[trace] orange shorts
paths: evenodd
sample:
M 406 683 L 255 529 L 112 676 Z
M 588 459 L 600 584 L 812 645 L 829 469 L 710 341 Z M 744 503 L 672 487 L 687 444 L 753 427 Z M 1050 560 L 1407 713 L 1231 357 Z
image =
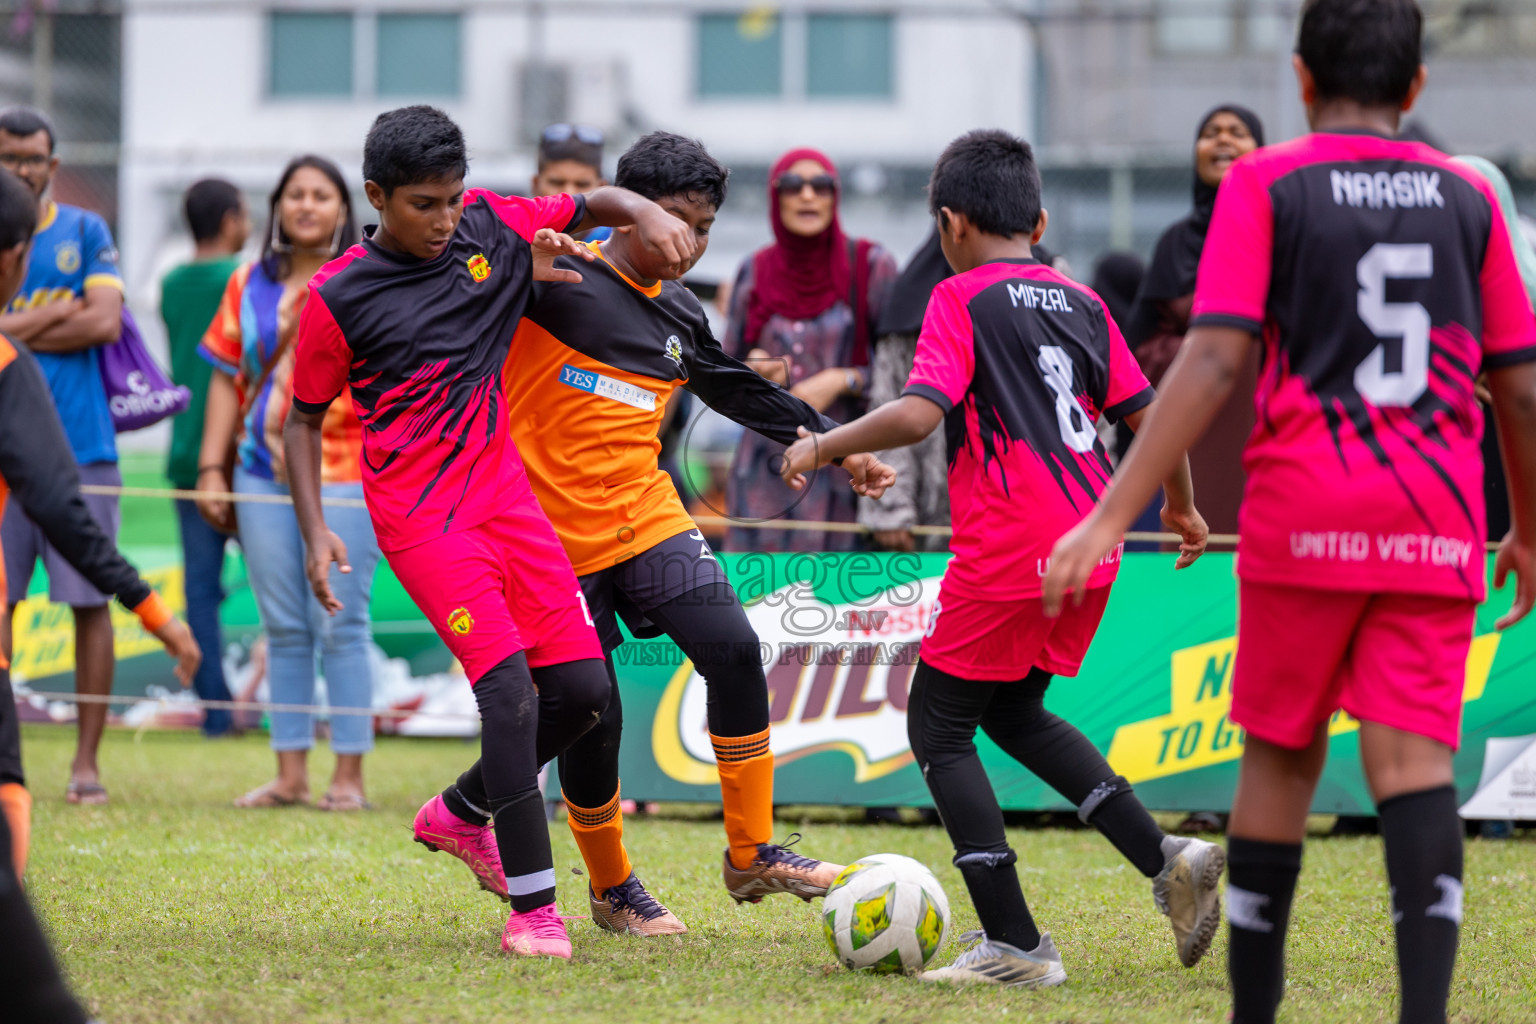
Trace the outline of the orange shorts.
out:
M 1012 681 L 1024 678 L 1034 667 L 1062 676 L 1076 676 L 1104 613 L 1111 587 L 1105 586 L 1086 590 L 1082 605 L 1074 607 L 1069 596 L 1058 619 L 1045 618 L 1039 596 L 1003 601 L 984 601 L 948 595 L 942 590 L 933 607 L 920 651 L 921 660 L 937 669 L 964 679 L 980 681 Z
M 1234 673 L 1231 720 L 1260 739 L 1297 750 L 1309 745 L 1318 726 L 1341 708 L 1355 718 L 1422 735 L 1457 748 L 1467 662 L 1475 621 L 1474 601 L 1424 595 L 1351 593 L 1241 581 L 1239 591 L 1238 645 Z

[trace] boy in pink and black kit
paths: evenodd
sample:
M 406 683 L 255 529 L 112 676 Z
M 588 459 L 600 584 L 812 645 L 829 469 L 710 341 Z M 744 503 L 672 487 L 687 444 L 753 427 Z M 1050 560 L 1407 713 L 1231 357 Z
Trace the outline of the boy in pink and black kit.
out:
M 1272 1023 L 1284 990 L 1284 937 L 1300 865 L 1306 816 L 1328 751 L 1328 720 L 1340 707 L 1360 720 L 1360 752 L 1381 820 L 1401 980 L 1401 1022 L 1444 1023 L 1462 912 L 1462 830 L 1452 772 L 1476 605 L 1485 598 L 1482 421 L 1473 381 L 1485 372 L 1505 458 L 1515 527 L 1499 549 L 1495 582 L 1515 571 L 1520 585 L 1503 629 L 1528 613 L 1533 596 L 1531 537 L 1536 536 L 1536 326 L 1494 192 L 1480 176 L 1426 146 L 1392 138 L 1425 80 L 1419 52 L 1423 17 L 1413 0 L 1311 0 L 1303 10 L 1295 64 L 1314 135 L 1252 153 L 1235 164 L 1222 184 L 1201 266 L 1186 349 L 1164 382 L 1163 409 L 1133 450 L 1102 507 L 1056 547 L 1046 585 L 1048 605 L 1080 586 L 1159 476 L 1204 431 L 1256 337 L 1265 355 L 1256 395 L 1258 422 L 1244 457 L 1249 479 L 1241 517 L 1239 633 L 1231 718 L 1248 733 L 1229 828 L 1229 959 L 1236 1024 Z
M 462 186 L 467 166 L 463 134 L 441 110 L 417 105 L 379 116 L 364 145 L 367 198 L 380 213 L 380 226 L 314 276 L 297 337 L 293 405 L 283 434 L 312 587 L 328 611 L 339 607 L 329 585 L 331 563 L 348 572 L 345 546 L 325 526 L 320 503 L 320 426 L 330 402 L 348 387 L 364 429 L 363 488 L 379 541 L 397 577 L 464 667 L 482 716 L 483 808 L 467 804 L 453 786 L 423 807 L 414 825 L 417 840 L 464 859 L 484 886 L 513 904 L 501 944 L 513 954 L 570 957 L 571 945 L 555 906 L 555 878 L 537 771 L 593 725 L 607 704 L 609 683 L 599 642 L 567 556 L 532 492 L 507 428 L 500 374 L 535 280 L 580 280 L 574 271 L 552 269 L 555 255 L 584 253 L 564 232 L 595 226 L 635 224 L 639 238 L 675 265 L 689 260 L 694 242 L 680 221 L 635 194 L 611 187 L 578 197 L 508 198 Z
M 1050 934 L 1039 931 L 1025 901 L 997 802 L 973 743 L 978 726 L 1009 754 L 1078 807 L 1080 819 L 1097 827 L 1153 883 L 1154 901 L 1172 920 L 1180 958 L 1189 967 L 1202 957 L 1219 920 L 1221 850 L 1206 841 L 1165 836 L 1097 748 L 1080 731 L 1042 706 L 1054 675 L 1075 676 L 1099 625 L 1118 566 L 1118 550 L 1095 566 L 1084 604 L 1057 620 L 1044 617 L 1039 594 L 1051 545 L 1086 514 L 1109 484 L 1111 468 L 1094 426 L 1100 414 L 1136 428 L 1154 404 L 1154 394 L 1099 297 L 1032 258 L 1032 249 L 1046 229 L 1039 176 L 1029 144 L 1002 132 L 978 130 L 951 143 L 935 166 L 928 193 L 944 253 L 957 275 L 938 285 L 930 300 L 904 396 L 849 424 L 819 435 L 806 432 L 785 454 L 786 481 L 845 454 L 913 445 L 944 423 L 948 440 L 953 553 L 922 644 L 907 709 L 910 743 L 946 828 L 981 923 L 980 942 L 947 968 L 926 972 L 923 980 L 1036 987 L 1060 984 L 1066 975 Z M 1169 472 L 1164 522 L 1184 538 L 1178 566 L 1188 565 L 1204 550 L 1207 528 L 1194 508 L 1187 463 Z

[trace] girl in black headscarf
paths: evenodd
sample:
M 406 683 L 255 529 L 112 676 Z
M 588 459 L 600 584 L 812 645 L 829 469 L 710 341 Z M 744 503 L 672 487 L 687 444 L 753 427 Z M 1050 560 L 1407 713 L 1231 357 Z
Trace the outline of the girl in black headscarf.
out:
M 1126 326 L 1126 338 L 1149 380 L 1156 385 L 1182 345 L 1188 325 L 1198 269 L 1220 182 L 1236 160 L 1264 144 L 1263 127 L 1257 116 L 1245 108 L 1226 103 L 1207 113 L 1200 124 L 1195 147 L 1194 210 L 1167 229 L 1159 240 Z M 1202 510 L 1213 533 L 1235 533 L 1245 478 L 1241 466 L 1242 448 L 1253 426 L 1252 389 L 1257 367 L 1256 345 L 1244 375 L 1207 433 L 1190 453 L 1191 470 Z

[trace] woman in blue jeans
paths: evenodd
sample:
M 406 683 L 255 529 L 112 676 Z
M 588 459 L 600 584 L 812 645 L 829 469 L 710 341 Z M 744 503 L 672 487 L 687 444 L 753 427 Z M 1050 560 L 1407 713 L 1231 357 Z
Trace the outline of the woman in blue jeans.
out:
M 222 304 L 199 349 L 214 367 L 208 395 L 198 489 L 211 493 L 232 491 L 258 500 L 238 502 L 237 521 L 248 574 L 268 640 L 268 679 L 274 704 L 314 704 L 317 658 L 323 667 L 331 713 L 331 745 L 338 759 L 332 782 L 317 806 L 328 811 L 366 808 L 361 759 L 373 743 L 372 715 L 343 713 L 372 707 L 370 589 L 380 553 L 367 511 L 360 507 L 327 507 L 327 524 L 342 538 L 351 557 L 351 574 L 334 573 L 332 586 L 346 607 L 334 617 L 327 616 L 312 595 L 305 575 L 305 549 L 292 505 L 259 500 L 289 495 L 280 429 L 291 403 L 292 343 L 311 276 L 358 237 L 344 180 L 332 163 L 309 155 L 290 162 L 272 196 L 268 240 L 261 258 L 238 269 L 229 281 Z M 276 711 L 270 715 L 272 745 L 277 754 L 278 777 L 235 800 L 241 807 L 270 807 L 309 803 L 307 755 L 314 738 L 314 721 L 309 713 Z M 347 394 L 332 405 L 322 431 L 324 498 L 360 499 L 361 428 Z M 223 456 L 238 431 L 240 438 L 233 481 L 224 479 Z M 223 501 L 204 499 L 198 503 L 206 515 L 216 520 L 228 513 Z

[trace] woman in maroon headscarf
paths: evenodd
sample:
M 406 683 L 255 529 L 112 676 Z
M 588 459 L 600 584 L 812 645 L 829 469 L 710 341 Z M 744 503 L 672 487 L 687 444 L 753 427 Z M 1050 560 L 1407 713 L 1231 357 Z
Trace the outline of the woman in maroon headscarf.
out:
M 872 335 L 898 268 L 893 258 L 877 243 L 844 235 L 838 216 L 841 182 L 834 164 L 816 149 L 794 149 L 777 160 L 769 176 L 769 210 L 775 241 L 743 262 L 732 293 L 724 348 L 839 423 L 863 414 Z M 738 521 L 782 519 L 855 523 L 857 504 L 845 475 L 821 472 L 803 492 L 788 489 L 776 472 L 783 447 L 749 430 L 742 437 L 726 485 L 727 512 Z M 727 550 L 847 550 L 864 546 L 859 534 L 775 530 L 733 525 L 727 536 Z

